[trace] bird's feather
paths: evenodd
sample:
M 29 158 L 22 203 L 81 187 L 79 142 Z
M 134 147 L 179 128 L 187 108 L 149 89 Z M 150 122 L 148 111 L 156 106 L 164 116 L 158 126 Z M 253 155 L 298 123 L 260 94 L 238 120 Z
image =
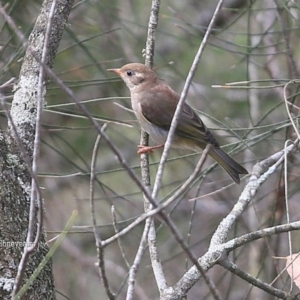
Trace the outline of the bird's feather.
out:
M 154 86 L 152 92 L 147 95 L 145 92 L 143 98 L 140 102 L 142 116 L 151 123 L 159 127 L 164 130 L 169 131 L 173 116 L 175 112 L 180 96 L 164 84 L 163 89 L 160 84 L 160 91 L 155 91 L 156 86 Z M 190 106 L 186 103 L 184 103 L 178 121 L 175 134 L 184 138 L 198 141 L 199 147 L 203 149 L 207 143 L 209 143 L 216 147 L 220 147 L 217 141 L 204 124 L 200 118 Z M 167 98 L 173 101 L 166 101 Z M 172 97 L 169 97 L 171 93 Z

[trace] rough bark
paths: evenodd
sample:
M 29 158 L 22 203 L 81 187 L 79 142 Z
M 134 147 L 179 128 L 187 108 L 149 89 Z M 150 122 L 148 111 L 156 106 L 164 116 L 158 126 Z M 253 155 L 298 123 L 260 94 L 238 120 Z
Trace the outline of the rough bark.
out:
M 9 122 L 8 131 L 0 134 L 0 299 L 11 299 L 14 281 L 16 275 L 26 239 L 28 228 L 30 201 L 31 177 L 24 159 L 24 154 L 16 141 L 16 136 L 11 122 Z M 19 139 L 23 145 L 27 157 L 31 160 L 33 153 L 33 145 L 35 133 L 38 83 L 40 65 L 31 53 L 34 49 L 35 56 L 41 59 L 49 13 L 53 0 L 45 0 L 40 14 L 37 19 L 35 26 L 29 38 L 28 42 L 31 50 L 27 49 L 22 65 L 18 82 L 14 88 L 14 95 L 11 110 L 12 121 L 16 127 Z M 51 30 L 46 63 L 48 67 L 52 68 L 56 53 L 73 4 L 75 0 L 59 0 L 56 4 L 56 8 Z M 54 282 L 51 263 L 48 263 L 26 293 L 24 299 L 56 299 L 54 286 Z M 23 279 L 22 284 L 30 277 L 48 251 L 48 246 L 45 242 L 45 235 L 42 231 L 41 239 L 38 247 L 30 256 Z M 46 92 L 47 78 L 43 84 L 43 96 Z

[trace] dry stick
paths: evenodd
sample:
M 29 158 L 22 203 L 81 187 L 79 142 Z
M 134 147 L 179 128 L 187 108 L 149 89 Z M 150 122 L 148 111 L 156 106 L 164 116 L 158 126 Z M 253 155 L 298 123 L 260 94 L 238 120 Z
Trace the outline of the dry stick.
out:
M 104 254 L 104 248 L 101 244 L 101 238 L 97 231 L 97 225 L 95 216 L 94 197 L 94 188 L 95 170 L 95 166 L 98 152 L 99 144 L 101 139 L 101 135 L 98 135 L 94 146 L 92 157 L 91 165 L 90 186 L 90 204 L 91 216 L 93 225 L 93 229 L 97 251 L 98 262 L 99 272 L 102 279 L 105 290 L 107 295 L 110 300 L 114 300 L 115 298 L 114 294 L 111 291 L 106 273 L 105 267 Z M 105 130 L 106 126 L 106 124 L 103 125 L 103 130 Z
M 292 80 L 288 82 L 284 85 L 283 93 L 286 109 L 288 116 L 291 122 L 295 132 L 297 134 L 297 138 L 300 139 L 300 135 L 298 130 L 298 126 L 296 125 L 289 109 L 289 103 L 287 95 L 287 89 L 290 84 L 295 84 L 293 83 L 299 84 L 299 80 Z
M 285 196 L 285 202 L 287 223 L 291 223 L 290 222 L 289 201 L 288 190 L 289 185 L 287 173 L 288 172 L 288 168 L 287 164 L 288 162 L 287 157 L 287 153 L 285 150 L 284 155 L 284 182 L 285 186 L 284 190 Z M 292 239 L 291 232 L 289 232 L 287 233 L 289 252 L 292 261 Z M 292 291 L 293 287 L 293 280 L 291 280 L 290 285 L 290 292 Z M 291 141 L 287 140 L 286 142 L 285 140 L 285 149 Z M 291 269 L 292 267 L 292 275 L 293 273 L 293 269 L 294 265 L 292 263 Z
M 120 238 L 117 239 L 120 251 L 124 261 L 129 271 L 130 268 L 130 265 L 126 257 L 124 249 Z M 118 234 L 119 233 L 119 229 L 116 216 L 114 205 L 112 205 L 111 210 L 113 222 L 113 226 L 116 234 Z
M 146 248 L 147 245 L 144 242 L 144 238 L 147 237 L 148 241 L 149 253 L 151 261 L 152 268 L 158 289 L 161 295 L 162 291 L 167 288 L 167 284 L 166 279 L 161 262 L 159 258 L 156 242 L 157 241 L 155 225 L 152 218 L 146 220 L 143 234 L 138 252 L 142 254 L 142 247 Z M 160 4 L 160 0 L 152 0 L 151 10 L 149 18 L 148 27 L 146 46 L 145 55 L 145 63 L 149 68 L 153 68 L 153 63 L 155 44 L 155 35 L 158 23 L 159 15 Z M 149 158 L 148 154 L 141 155 L 141 168 L 142 180 L 146 187 L 150 190 L 151 188 L 150 181 Z M 141 137 L 141 144 L 144 145 L 144 144 L 148 145 L 149 136 L 142 128 Z M 146 213 L 154 208 L 149 201 L 144 196 L 144 207 Z M 152 193 L 152 197 L 155 199 L 156 198 Z M 130 283 L 132 287 L 132 283 L 130 282 Z
M 6 88 L 10 87 L 11 88 L 12 88 L 16 80 L 16 79 L 17 78 L 14 77 L 10 78 L 7 82 L 3 83 L 0 87 L 0 91 L 5 89 Z
M 134 261 L 131 267 L 129 272 L 128 283 L 128 287 L 126 296 L 126 300 L 130 300 L 134 299 L 134 288 L 136 280 L 136 276 L 138 268 L 142 260 L 142 257 L 144 253 L 147 246 L 147 242 L 149 230 L 153 223 L 153 222 L 152 218 L 148 218 L 145 223 L 145 227 L 144 228 L 142 237 L 139 246 L 137 253 L 136 253 Z
M 300 228 L 300 221 L 296 221 L 288 224 L 278 225 L 253 232 L 251 232 L 235 238 L 219 246 L 219 247 L 223 247 L 227 252 L 231 251 L 245 245 L 246 244 L 261 238 L 263 238 L 276 234 L 292 231 L 299 230 Z
M 296 296 L 292 298 L 285 292 L 281 290 L 274 288 L 269 285 L 245 272 L 227 258 L 222 260 L 221 261 L 220 265 L 221 265 L 228 270 L 233 273 L 240 277 L 246 281 L 254 285 L 270 294 L 271 294 L 282 299 L 297 299 L 297 296 Z

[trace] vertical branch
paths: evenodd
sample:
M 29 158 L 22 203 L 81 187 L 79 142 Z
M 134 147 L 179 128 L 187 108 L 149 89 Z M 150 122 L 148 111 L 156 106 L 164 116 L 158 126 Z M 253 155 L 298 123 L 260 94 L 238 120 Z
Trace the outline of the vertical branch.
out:
M 148 29 L 146 45 L 145 54 L 145 65 L 151 68 L 153 67 L 153 63 L 155 43 L 155 34 L 158 22 L 159 11 L 160 5 L 160 0 L 153 0 L 152 3 L 150 15 L 148 25 Z M 141 154 L 141 170 L 142 180 L 145 186 L 148 187 L 150 186 L 150 182 L 149 161 L 149 156 L 146 154 Z M 140 145 L 148 145 L 149 139 L 149 135 L 141 128 L 141 136 Z
M 152 267 L 158 288 L 160 293 L 167 288 L 167 283 L 159 257 L 158 252 L 156 241 L 156 231 L 154 223 L 151 217 L 146 223 L 146 225 L 149 221 L 149 229 L 147 225 L 144 230 L 148 230 L 148 244 L 150 256 Z M 160 0 L 153 0 L 148 24 L 148 33 L 147 35 L 145 64 L 152 69 L 153 63 L 155 44 L 155 35 L 158 23 L 160 4 Z M 149 161 L 149 154 L 144 154 L 141 158 L 141 165 L 143 180 L 145 179 L 144 185 L 150 184 Z M 145 212 L 150 211 L 153 207 L 148 200 L 144 197 Z M 148 141 L 148 134 L 142 133 L 142 139 L 146 137 Z M 154 200 L 156 197 L 154 195 Z
M 155 45 L 155 34 L 157 27 L 159 14 L 160 4 L 160 0 L 153 0 L 152 3 L 150 15 L 148 25 L 148 31 L 146 44 L 145 57 L 145 65 L 146 65 L 151 68 L 153 67 L 153 61 Z
M 160 261 L 158 257 L 158 253 L 156 245 L 156 232 L 154 223 L 151 217 L 146 221 L 143 233 L 135 260 L 130 270 L 129 280 L 129 284 L 127 292 L 127 300 L 132 299 L 136 273 L 139 264 L 140 264 L 142 256 L 147 245 L 146 241 L 148 237 L 148 243 L 152 267 L 160 293 L 167 287 L 166 281 Z M 145 64 L 152 69 L 155 44 L 155 34 L 158 22 L 160 4 L 160 0 L 153 0 L 148 24 L 148 30 L 145 54 Z M 149 158 L 148 154 L 141 154 L 141 171 L 142 181 L 146 189 L 150 192 L 151 190 L 150 181 Z M 141 134 L 140 145 L 148 145 L 149 141 L 149 135 L 141 128 Z M 145 195 L 144 196 L 144 202 L 145 212 L 150 211 L 153 207 Z

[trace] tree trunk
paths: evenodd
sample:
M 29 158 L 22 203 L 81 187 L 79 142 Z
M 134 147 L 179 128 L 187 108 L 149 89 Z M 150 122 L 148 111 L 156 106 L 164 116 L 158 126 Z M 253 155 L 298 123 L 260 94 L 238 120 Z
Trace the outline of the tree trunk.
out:
M 28 229 L 30 207 L 31 177 L 28 166 L 32 162 L 35 132 L 38 95 L 38 85 L 40 70 L 40 64 L 35 58 L 41 60 L 47 25 L 49 21 L 49 14 L 53 1 L 45 0 L 40 14 L 28 41 L 28 46 L 22 65 L 18 82 L 14 88 L 14 96 L 10 113 L 11 117 L 6 133 L 0 132 L 0 299 L 10 299 L 18 269 L 26 241 Z M 74 1 L 57 0 L 53 18 L 45 63 L 47 67 L 52 68 L 55 56 Z M 27 291 L 24 299 L 56 299 L 51 261 L 45 267 Z M 43 228 L 38 246 L 29 256 L 21 282 L 21 286 L 28 280 L 48 251 L 48 246 L 45 242 L 45 235 Z M 46 94 L 47 77 L 44 78 L 42 96 Z M 37 226 L 37 215 L 34 221 L 35 229 Z M 38 206 L 36 202 L 36 211 Z

